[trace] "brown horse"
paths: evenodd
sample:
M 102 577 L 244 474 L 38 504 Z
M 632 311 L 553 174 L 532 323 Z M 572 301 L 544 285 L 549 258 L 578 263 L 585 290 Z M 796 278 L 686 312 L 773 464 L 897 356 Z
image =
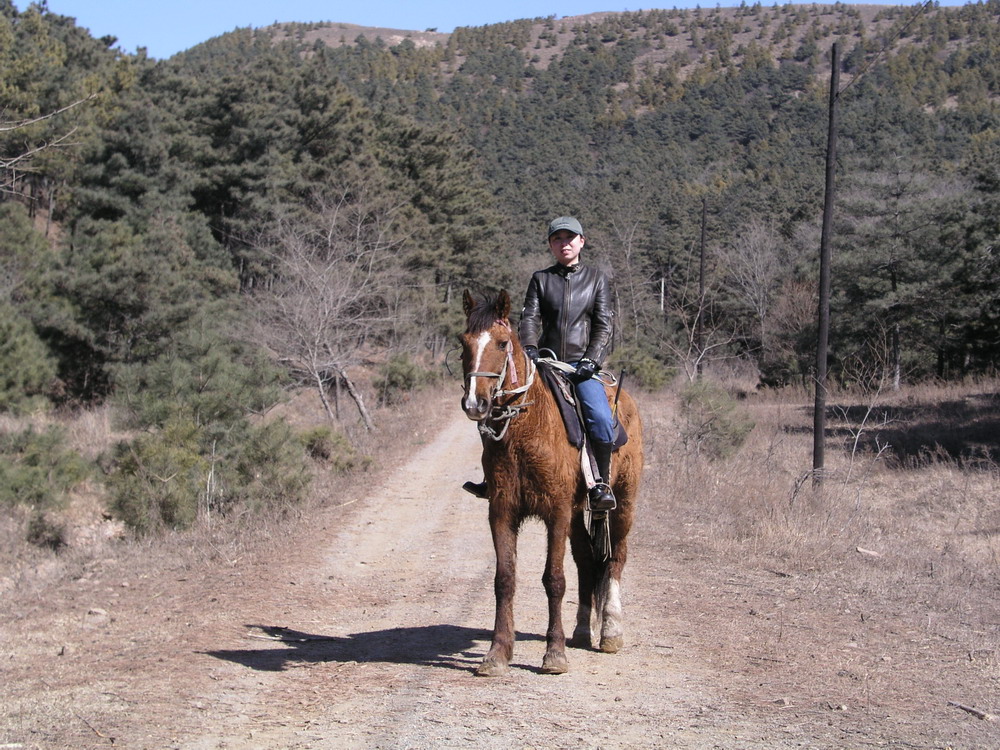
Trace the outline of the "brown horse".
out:
M 514 634 L 513 610 L 517 537 L 524 519 L 538 517 L 547 528 L 547 554 L 543 583 L 548 599 L 549 618 L 542 672 L 563 674 L 568 668 L 562 619 L 562 602 L 566 586 L 564 563 L 567 536 L 577 568 L 580 599 L 571 647 L 591 648 L 591 614 L 600 622 L 600 650 L 615 653 L 624 643 L 619 580 L 627 557 L 627 537 L 632 522 L 643 461 L 641 422 L 634 400 L 623 391 L 617 401 L 617 415 L 628 434 L 628 442 L 613 455 L 611 483 L 618 505 L 607 520 L 610 539 L 610 558 L 595 554 L 587 524 L 588 502 L 579 449 L 570 444 L 554 397 L 524 352 L 509 322 L 510 300 L 506 290 L 493 299 L 476 303 L 467 290 L 463 297 L 468 329 L 461 335 L 464 388 L 462 407 L 469 418 L 478 422 L 483 444 L 482 460 L 489 497 L 489 518 L 497 560 L 495 578 L 496 616 L 492 644 L 476 673 L 488 677 L 505 673 L 513 654 Z

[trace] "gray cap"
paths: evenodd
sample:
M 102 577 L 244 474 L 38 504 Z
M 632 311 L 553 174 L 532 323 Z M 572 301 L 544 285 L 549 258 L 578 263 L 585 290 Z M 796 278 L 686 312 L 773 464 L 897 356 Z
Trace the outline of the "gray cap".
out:
M 563 216 L 553 220 L 549 225 L 547 237 L 561 230 L 567 230 L 579 235 L 584 235 L 581 224 L 575 217 Z

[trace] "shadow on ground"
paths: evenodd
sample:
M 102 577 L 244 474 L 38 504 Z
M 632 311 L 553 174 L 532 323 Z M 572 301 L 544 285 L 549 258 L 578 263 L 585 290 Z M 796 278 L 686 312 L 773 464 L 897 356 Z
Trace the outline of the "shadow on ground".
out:
M 945 459 L 955 461 L 967 468 L 995 469 L 1000 455 L 1000 393 L 980 393 L 958 400 L 927 404 L 873 406 L 844 404 L 827 407 L 827 437 L 841 442 L 846 449 L 887 454 L 897 466 L 906 467 L 925 462 Z
M 254 649 L 220 650 L 201 652 L 212 657 L 236 663 L 260 671 L 280 671 L 293 664 L 333 662 L 382 662 L 402 664 L 416 664 L 467 671 L 477 666 L 488 648 L 492 635 L 491 631 L 444 624 L 374 631 L 340 637 L 306 633 L 279 626 L 247 625 L 249 637 L 272 641 L 273 645 Z M 542 636 L 518 633 L 517 640 L 544 640 Z

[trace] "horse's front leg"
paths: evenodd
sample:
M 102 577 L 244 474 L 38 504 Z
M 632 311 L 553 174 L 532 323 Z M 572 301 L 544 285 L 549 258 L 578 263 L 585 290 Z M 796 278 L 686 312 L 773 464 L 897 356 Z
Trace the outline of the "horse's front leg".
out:
M 496 556 L 495 590 L 496 606 L 495 623 L 491 647 L 475 673 L 480 676 L 499 676 L 507 673 L 513 653 L 514 633 L 513 605 L 516 583 L 516 558 L 517 532 L 509 519 L 495 516 L 491 509 L 490 523 Z
M 569 519 L 560 518 L 546 524 L 548 537 L 546 565 L 543 580 L 543 584 L 548 598 L 549 620 L 546 638 L 547 646 L 542 665 L 542 672 L 548 674 L 561 674 L 569 670 L 566 655 L 566 642 L 562 619 L 562 605 L 566 587 L 564 564 Z

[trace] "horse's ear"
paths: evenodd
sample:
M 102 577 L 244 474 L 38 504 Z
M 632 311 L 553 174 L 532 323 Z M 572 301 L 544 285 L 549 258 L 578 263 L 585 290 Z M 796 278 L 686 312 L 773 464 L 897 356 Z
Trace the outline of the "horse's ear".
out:
M 463 307 L 465 315 L 468 317 L 475 305 L 475 301 L 468 289 L 465 289 L 463 296 Z
M 509 318 L 511 304 L 509 295 L 506 289 L 502 289 L 497 297 L 495 310 L 496 310 L 498 320 L 505 320 Z

